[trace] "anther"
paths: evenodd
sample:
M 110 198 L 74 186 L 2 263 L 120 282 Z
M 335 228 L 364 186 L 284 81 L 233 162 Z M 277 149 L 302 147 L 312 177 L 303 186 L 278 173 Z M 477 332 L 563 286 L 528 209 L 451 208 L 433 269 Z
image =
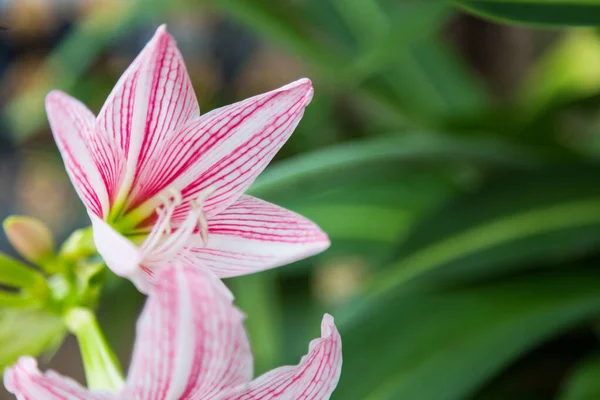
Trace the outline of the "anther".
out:
M 168 189 L 168 191 L 172 196 L 172 201 L 174 206 L 177 206 L 181 204 L 183 200 L 181 192 L 172 187 Z
M 195 200 L 191 200 L 190 203 L 191 208 L 198 211 L 197 224 L 204 246 L 206 246 L 208 242 L 208 223 L 204 211 L 203 212 L 204 203 L 208 197 L 209 197 L 215 192 L 215 188 L 209 187 L 201 191 L 199 195 Z

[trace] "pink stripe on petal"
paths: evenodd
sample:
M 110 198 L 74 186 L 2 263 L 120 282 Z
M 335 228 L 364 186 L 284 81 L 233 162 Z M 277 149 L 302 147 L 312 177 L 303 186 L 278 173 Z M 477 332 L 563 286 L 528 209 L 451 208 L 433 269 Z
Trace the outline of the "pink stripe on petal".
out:
M 210 218 L 208 222 L 209 228 L 208 244 L 204 247 L 199 234 L 193 237 L 187 257 L 199 264 L 208 267 L 218 276 L 222 278 L 243 275 L 284 265 L 316 254 L 329 247 L 330 242 L 327 236 L 316 224 L 297 214 L 262 200 L 243 194 L 235 203 L 219 214 Z
M 287 366 L 278 368 L 259 377 L 248 384 L 236 388 L 222 395 L 218 400 L 325 400 L 329 399 L 338 383 L 341 372 L 342 362 L 342 348 L 340 336 L 330 315 L 324 315 L 321 330 L 321 338 L 313 340 L 310 344 L 308 354 L 304 356 L 297 366 Z
M 246 382 L 252 377 L 252 357 L 247 337 L 243 325 L 243 315 L 232 305 L 230 296 L 208 271 L 182 266 L 164 266 L 156 276 L 156 285 L 151 291 L 138 325 L 132 364 L 123 398 L 135 400 L 194 399 L 211 400 L 224 390 Z
M 165 26 L 161 26 L 146 46 L 122 76 L 107 100 L 98 117 L 98 126 L 110 135 L 127 156 L 127 174 L 125 180 L 125 191 L 131 185 L 131 204 L 145 201 L 149 193 L 163 188 L 160 177 L 163 166 L 160 145 L 170 137 L 179 126 L 183 125 L 191 118 L 199 116 L 199 107 L 182 57 L 173 38 L 166 30 Z
M 7 390 L 16 396 L 18 400 L 116 400 L 118 396 L 105 392 L 91 392 L 84 388 L 72 379 L 60 375 L 50 370 L 44 374 L 39 371 L 35 359 L 28 357 L 22 357 L 15 366 L 6 369 L 4 373 L 4 384 Z
M 185 200 L 193 199 L 203 190 L 210 187 L 215 188 L 215 193 L 205 201 L 205 212 L 210 216 L 217 214 L 234 202 L 253 182 L 287 140 L 299 122 L 306 107 L 312 98 L 313 91 L 310 80 L 302 79 L 275 90 L 213 111 L 180 129 L 164 147 L 164 162 L 168 167 L 162 179 L 177 189 L 181 189 Z M 186 200 L 177 214 L 181 217 L 186 214 L 190 204 Z
M 69 176 L 79 196 L 89 211 L 102 218 L 106 215 L 109 205 L 107 187 L 112 179 L 114 155 L 110 153 L 108 140 L 97 134 L 94 127 L 95 117 L 82 103 L 64 93 L 57 91 L 51 91 L 46 98 L 46 109 L 53 134 Z M 102 153 L 96 150 L 102 149 Z

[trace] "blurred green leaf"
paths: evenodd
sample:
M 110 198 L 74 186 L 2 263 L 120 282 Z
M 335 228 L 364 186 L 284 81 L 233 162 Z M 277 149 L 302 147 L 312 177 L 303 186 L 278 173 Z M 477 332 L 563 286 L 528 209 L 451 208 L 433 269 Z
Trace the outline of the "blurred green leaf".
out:
M 386 18 L 384 22 L 379 21 L 382 17 L 375 11 L 370 12 L 373 25 L 380 25 L 378 37 L 373 37 L 352 63 L 343 71 L 346 75 L 343 79 L 350 85 L 359 84 L 367 78 L 377 74 L 393 65 L 399 54 L 403 53 L 408 51 L 408 45 L 418 43 L 435 35 L 446 18 L 450 7 L 443 2 L 434 1 L 432 2 L 402 3 L 397 6 L 395 10 L 381 10 Z M 338 6 L 340 14 L 347 15 L 351 10 L 358 14 L 346 17 L 347 25 L 355 30 L 355 36 L 364 39 L 361 34 L 365 31 L 356 29 L 352 22 L 355 19 L 364 18 L 362 7 L 364 7 L 363 2 L 352 0 L 333 0 Z M 343 8 L 344 3 L 361 4 L 358 8 Z
M 522 173 L 508 176 L 505 180 L 494 182 L 476 193 L 456 199 L 420 222 L 398 251 L 392 264 L 372 283 L 371 292 L 383 292 L 399 286 L 424 273 L 431 273 L 430 277 L 440 280 L 463 275 L 471 279 L 499 268 L 506 269 L 517 268 L 534 260 L 550 261 L 557 258 L 575 255 L 600 244 L 600 187 L 596 184 L 600 169 L 596 167 L 546 169 L 540 172 Z
M 417 219 L 451 195 L 468 188 L 485 168 L 501 167 L 518 170 L 530 168 L 541 162 L 539 158 L 527 155 L 518 148 L 491 141 L 464 141 L 435 135 L 419 134 L 357 141 L 307 153 L 276 164 L 265 171 L 250 189 L 249 193 L 295 211 L 313 220 L 327 232 L 332 240 L 332 247 L 324 255 L 359 254 L 377 261 L 397 243 Z M 296 268 L 284 268 L 285 273 L 295 272 Z
M 281 307 L 281 300 L 278 292 L 276 271 L 266 271 L 261 273 L 238 277 L 226 281 L 231 288 L 236 298 L 236 305 L 246 313 L 248 317 L 244 322 L 252 345 L 252 350 L 254 357 L 256 376 L 279 364 L 282 351 L 283 326 L 282 322 L 283 314 Z
M 433 38 L 428 40 L 413 44 L 403 51 L 395 53 L 394 61 L 386 71 L 381 78 L 398 99 L 408 114 L 414 117 L 425 126 L 438 126 L 445 119 L 451 117 L 475 115 L 489 106 L 490 102 L 489 96 L 465 65 L 447 46 L 437 39 Z
M 283 7 L 279 3 L 266 1 L 227 0 L 212 3 L 213 6 L 240 21 L 266 38 L 281 45 L 311 63 L 327 79 L 337 83 L 340 90 L 353 89 L 365 99 L 376 104 L 376 111 L 395 121 L 395 126 L 406 126 L 406 115 L 419 122 L 431 126 L 440 118 L 456 112 L 470 112 L 488 105 L 487 95 L 473 77 L 442 43 L 434 38 L 444 21 L 449 7 L 443 1 L 397 4 L 394 8 L 382 9 L 390 14 L 390 32 L 368 46 L 363 45 L 359 53 L 345 42 L 346 34 L 341 38 L 336 34 L 341 29 L 336 25 L 313 26 L 298 15 L 311 15 L 311 10 L 302 10 L 298 5 Z M 355 36 L 359 33 L 353 21 L 362 16 L 357 15 L 362 8 L 369 8 L 368 15 L 373 20 L 363 22 L 370 25 L 378 22 L 378 7 L 369 6 L 360 2 L 352 3 L 336 0 L 336 4 L 343 9 L 342 16 Z M 457 84 L 461 86 L 458 91 L 451 91 Z M 313 8 L 321 3 L 310 2 Z
M 310 61 L 330 71 L 343 66 L 342 59 L 325 46 L 323 42 L 317 39 L 305 25 L 294 11 L 293 7 L 282 7 L 279 3 L 262 0 L 224 0 L 216 2 L 211 2 L 210 5 L 251 27 L 270 40 L 286 47 Z
M 45 279 L 38 271 L 5 254 L 0 253 L 0 283 L 18 288 L 30 288 L 37 289 L 41 292 L 45 290 L 47 291 Z M 41 295 L 46 293 L 40 293 Z
M 471 12 L 481 16 L 508 22 L 514 22 L 537 25 L 591 26 L 596 26 L 600 24 L 600 4 L 593 0 L 453 0 L 456 4 Z
M 560 274 L 546 273 L 516 280 L 511 279 L 469 288 L 460 288 L 438 292 L 425 292 L 409 295 L 398 293 L 363 304 L 352 304 L 337 313 L 344 344 L 344 367 L 340 383 L 332 399 L 361 400 L 423 399 L 432 400 L 456 400 L 465 398 L 515 359 L 547 339 L 600 312 L 600 277 L 598 273 L 573 272 Z
M 600 357 L 596 355 L 586 360 L 572 373 L 567 382 L 564 391 L 560 397 L 560 400 L 591 400 L 600 398 Z
M 79 21 L 47 59 L 37 72 L 44 79 L 39 79 L 37 83 L 10 101 L 3 110 L 10 132 L 14 133 L 17 140 L 23 140 L 27 138 L 46 121 L 44 106 L 44 99 L 47 93 L 53 89 L 70 90 L 76 83 L 79 78 L 114 40 L 160 12 L 179 4 L 180 0 L 164 3 L 157 0 L 135 0 L 115 3 L 112 7 L 97 7 L 84 18 Z
M 361 48 L 370 47 L 376 41 L 386 34 L 390 26 L 390 22 L 384 11 L 379 4 L 377 0 L 331 0 L 331 2 L 342 17 L 349 29 L 351 29 Z
M 472 163 L 479 168 L 499 166 L 511 169 L 529 168 L 543 164 L 543 157 L 522 148 L 497 141 L 484 139 L 460 139 L 421 132 L 418 133 L 356 141 L 329 147 L 308 153 L 277 163 L 265 171 L 252 186 L 248 193 L 275 202 L 285 201 L 291 198 L 303 199 L 308 194 L 335 187 L 342 182 L 355 182 L 359 180 L 370 182 L 375 178 L 398 176 L 398 172 L 411 166 L 443 166 Z
M 597 93 L 600 88 L 600 38 L 595 32 L 588 30 L 580 30 L 567 33 L 562 37 L 534 64 L 519 91 L 521 109 L 537 111 L 550 105 L 558 99 L 562 101 L 588 96 Z
M 0 370 L 9 365 L 13 364 L 21 355 L 30 355 L 36 357 L 43 353 L 47 352 L 51 353 L 55 351 L 62 342 L 66 334 L 66 329 L 60 317 L 43 311 L 33 310 L 22 310 L 0 309 Z

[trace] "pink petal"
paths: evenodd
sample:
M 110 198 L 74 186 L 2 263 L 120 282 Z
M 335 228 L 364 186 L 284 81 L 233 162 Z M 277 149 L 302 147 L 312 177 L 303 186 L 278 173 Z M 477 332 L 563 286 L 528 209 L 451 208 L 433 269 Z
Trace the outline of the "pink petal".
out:
M 301 79 L 278 89 L 214 111 L 204 115 L 182 128 L 166 144 L 163 152 L 164 162 L 169 165 L 168 173 L 164 177 L 165 182 L 173 182 L 170 186 L 181 189 L 185 200 L 193 199 L 206 188 L 215 188 L 215 193 L 206 200 L 204 209 L 208 216 L 214 216 L 236 201 L 239 197 L 251 184 L 287 140 L 299 122 L 306 107 L 312 98 L 313 90 L 309 79 Z M 181 218 L 186 215 L 190 204 L 186 200 L 178 213 Z
M 146 199 L 149 193 L 154 193 L 164 187 L 162 177 L 164 165 L 159 146 L 165 140 L 180 126 L 184 124 L 190 119 L 199 115 L 199 107 L 182 57 L 174 40 L 163 26 L 159 27 L 154 36 L 122 76 L 113 90 L 99 114 L 97 123 L 99 128 L 107 133 L 123 151 L 127 159 L 127 173 L 124 179 L 124 190 L 128 190 L 131 186 L 130 203 L 137 203 Z
M 152 289 L 141 317 L 138 322 L 132 365 L 123 397 L 127 399 L 152 400 L 175 399 L 211 399 L 224 389 L 236 386 L 250 380 L 252 373 L 252 356 L 243 324 L 243 316 L 231 303 L 231 298 L 215 280 L 210 272 L 182 266 L 166 266 L 156 275 L 156 286 Z
M 18 400 L 116 400 L 117 396 L 109 393 L 91 392 L 84 388 L 72 379 L 60 375 L 50 370 L 44 374 L 39 371 L 35 359 L 28 357 L 22 357 L 15 366 L 6 369 L 4 373 L 4 384 L 7 390 L 16 396 Z
M 129 240 L 114 229 L 106 222 L 91 213 L 88 213 L 92 223 L 93 235 L 97 251 L 102 257 L 108 267 L 117 275 L 131 280 L 142 293 L 148 293 L 150 286 L 149 276 L 141 267 L 142 256 L 139 248 Z
M 339 380 L 342 364 L 342 356 L 341 339 L 331 316 L 326 314 L 323 319 L 321 331 L 321 339 L 315 339 L 310 343 L 309 352 L 300 362 L 297 366 L 287 366 L 278 368 L 259 377 L 248 384 L 243 385 L 224 394 L 219 400 L 268 400 L 272 399 L 285 400 L 325 400 L 329 399 Z
M 109 151 L 110 147 L 105 138 L 95 133 L 95 117 L 84 105 L 75 99 L 59 91 L 51 91 L 46 98 L 46 110 L 54 137 L 63 159 L 68 174 L 79 196 L 90 211 L 101 217 L 106 216 L 109 205 L 107 187 L 112 172 L 113 156 Z
M 243 275 L 284 265 L 316 254 L 329 247 L 330 242 L 326 234 L 315 224 L 302 216 L 262 200 L 244 194 L 238 201 L 219 214 L 209 219 L 208 244 L 204 247 L 200 236 L 196 235 L 190 245 L 188 256 L 194 262 L 210 268 L 216 275 L 222 278 Z

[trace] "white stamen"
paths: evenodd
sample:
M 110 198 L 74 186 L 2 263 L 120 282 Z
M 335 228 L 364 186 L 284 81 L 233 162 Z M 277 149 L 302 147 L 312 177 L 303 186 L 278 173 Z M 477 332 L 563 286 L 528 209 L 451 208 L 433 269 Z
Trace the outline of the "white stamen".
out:
M 185 247 L 197 227 L 199 229 L 203 244 L 206 245 L 208 240 L 208 225 L 206 217 L 203 210 L 205 200 L 214 193 L 214 188 L 208 188 L 200 192 L 199 196 L 194 200 L 190 201 L 190 211 L 184 220 L 174 232 L 171 227 L 171 220 L 177 207 L 181 205 L 182 201 L 182 194 L 171 187 L 168 191 L 170 196 L 161 195 L 160 199 L 164 203 L 155 210 L 158 218 L 151 231 L 141 247 L 141 250 L 146 264 L 156 262 L 160 262 L 172 258 L 185 250 Z
M 208 224 L 205 213 L 202 211 L 205 200 L 209 197 L 215 192 L 215 188 L 209 187 L 201 191 L 197 199 L 192 201 L 191 204 L 192 208 L 195 208 L 201 211 L 198 216 L 197 220 L 199 229 L 204 246 L 206 246 L 208 241 Z

